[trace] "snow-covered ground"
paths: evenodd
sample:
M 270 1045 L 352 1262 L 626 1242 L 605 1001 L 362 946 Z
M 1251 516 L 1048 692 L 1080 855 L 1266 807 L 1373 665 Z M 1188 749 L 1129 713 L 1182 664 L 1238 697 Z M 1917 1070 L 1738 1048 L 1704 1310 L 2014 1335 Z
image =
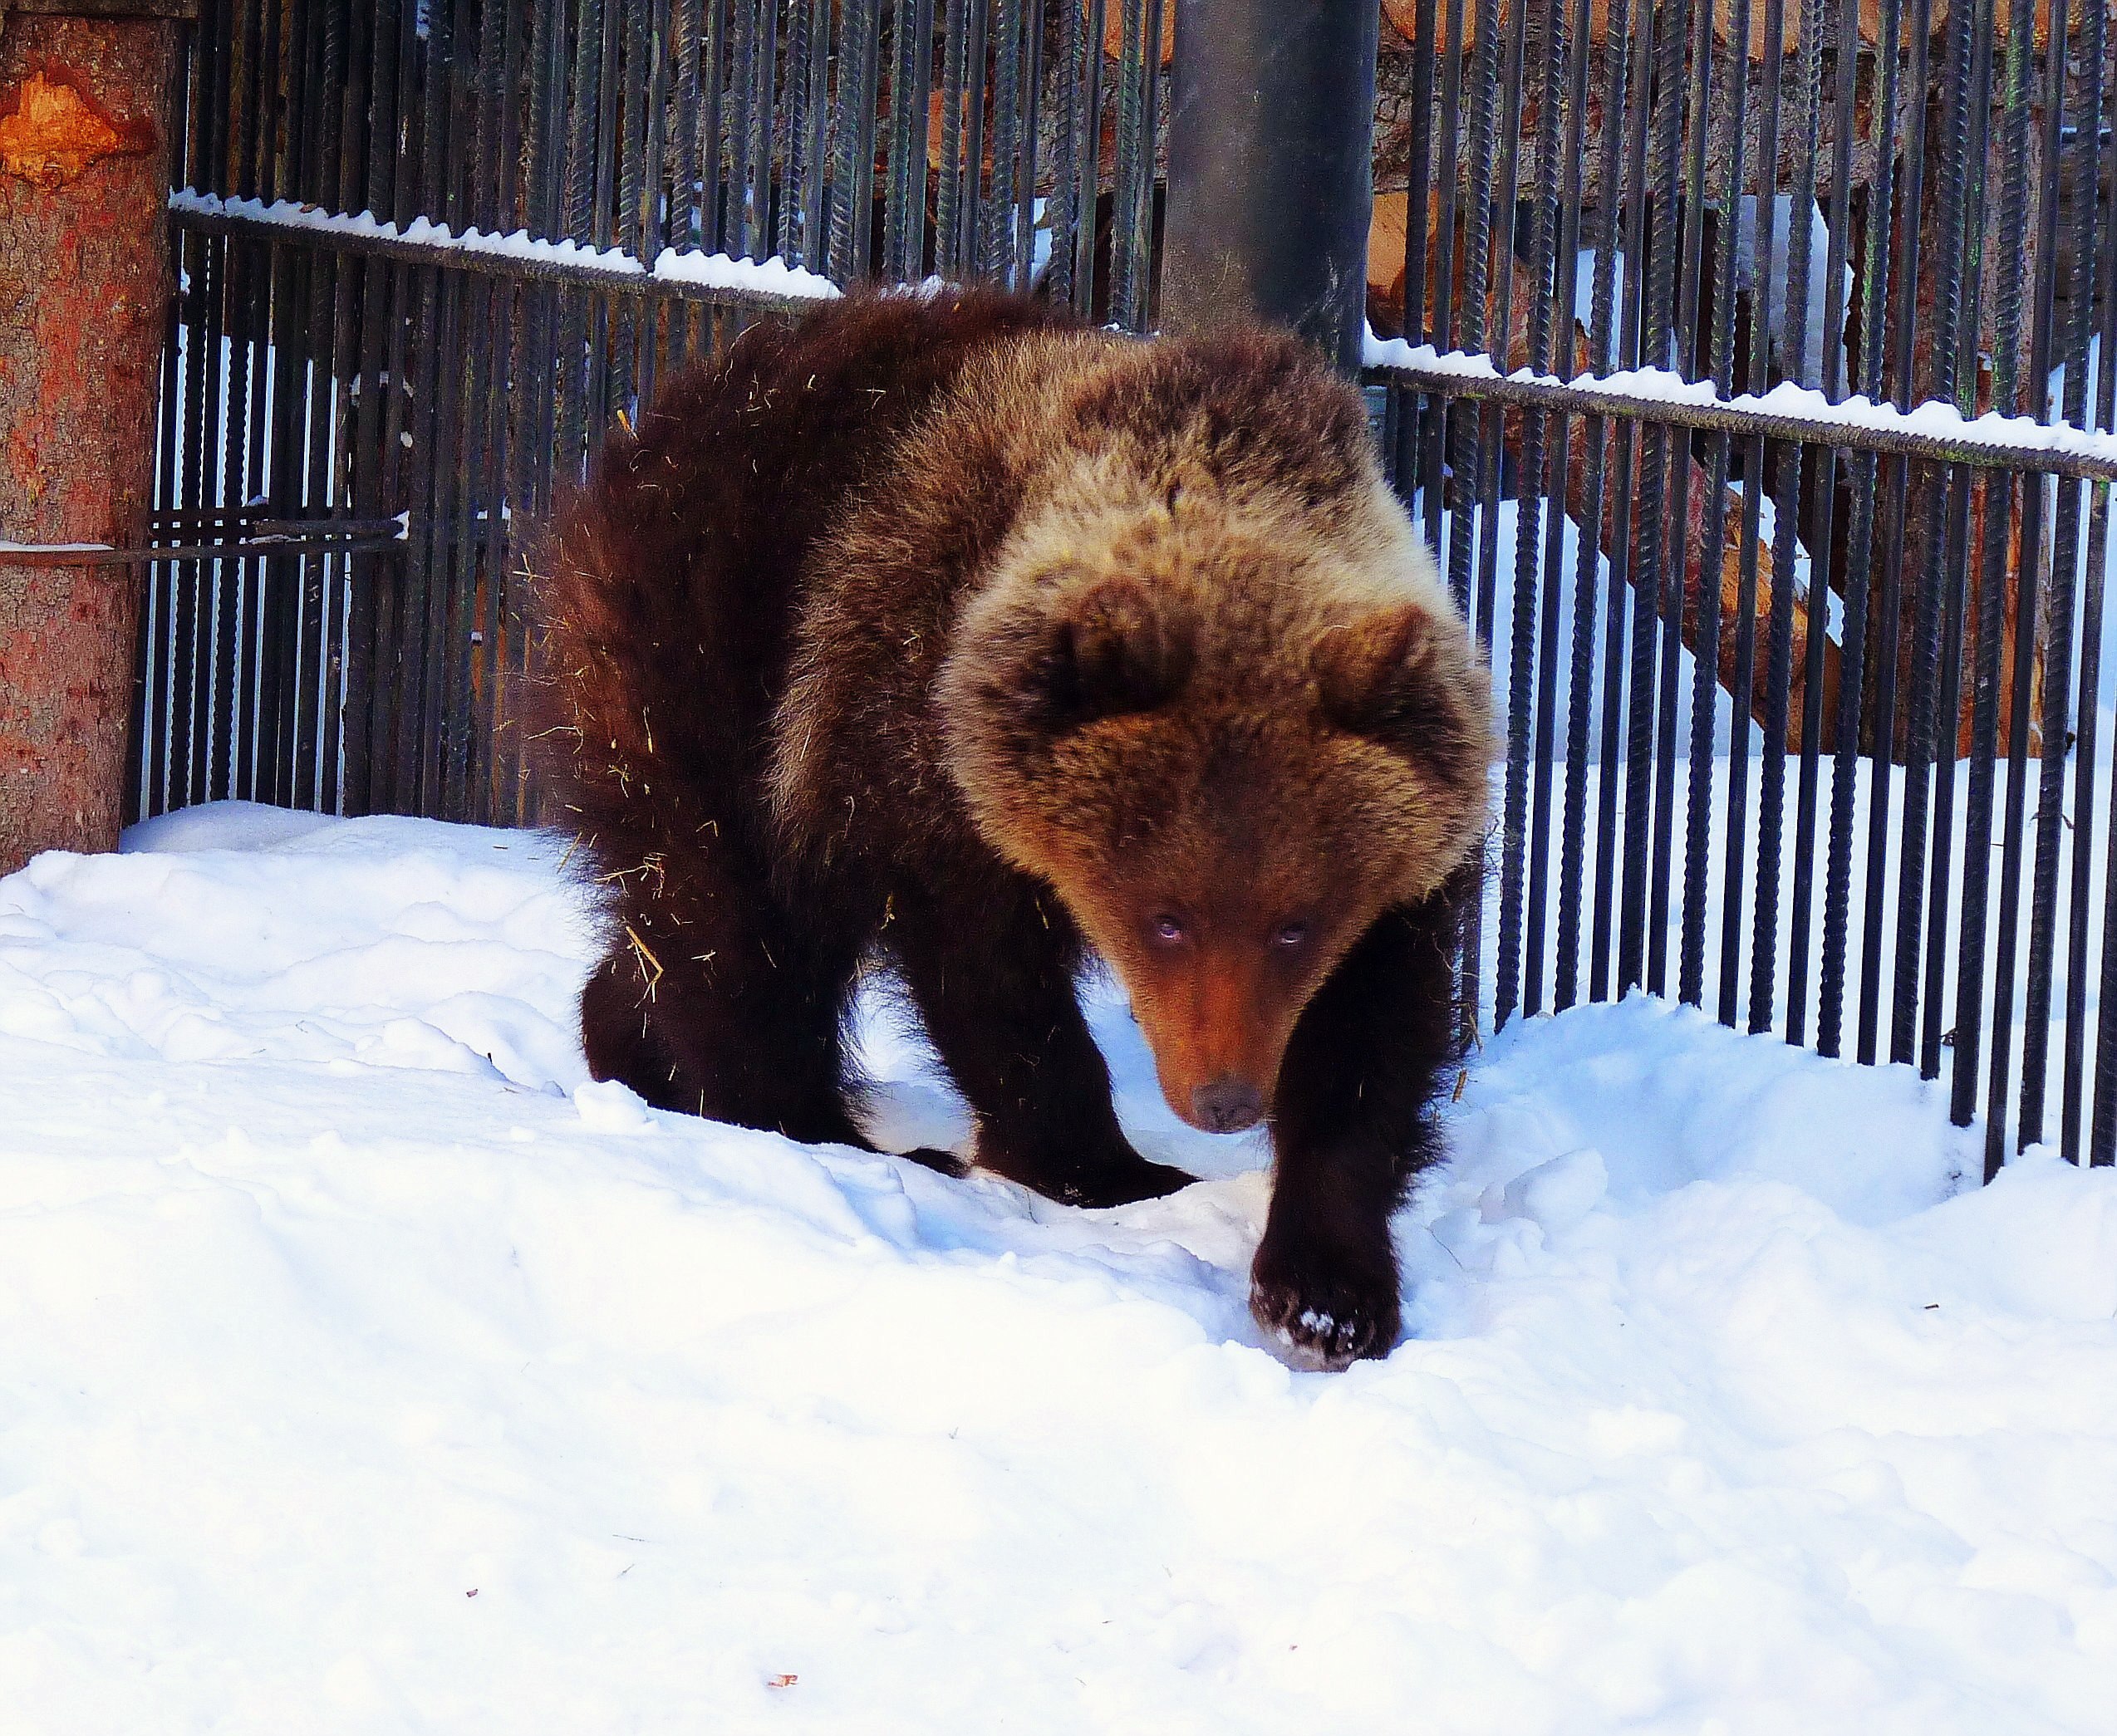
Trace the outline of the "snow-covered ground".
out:
M 1245 1270 L 1268 1196 L 1256 1144 L 1190 1135 L 1167 1117 L 1122 1006 L 1096 1010 L 1140 1142 L 1212 1178 L 1171 1199 L 1103 1214 L 1058 1209 L 1009 1186 L 648 1112 L 620 1089 L 585 1083 L 569 1019 L 591 934 L 548 840 L 403 820 L 333 821 L 223 806 L 154 822 L 113 857 L 46 856 L 0 885 L 0 1719 L 6 1731 L 1003 1732 L 2016 1733 L 2117 1729 L 2117 1178 L 2030 1154 L 1985 1190 L 1962 1185 L 1977 1146 L 1912 1074 L 1830 1063 L 1643 999 L 1519 1024 L 1491 1042 L 1448 1112 L 1453 1159 L 1400 1218 L 1412 1334 L 1390 1359 L 1334 1376 L 1289 1372 L 1261 1348 L 1244 1309 Z M 891 1138 L 960 1135 L 914 1039 L 877 1003 L 864 1028 Z

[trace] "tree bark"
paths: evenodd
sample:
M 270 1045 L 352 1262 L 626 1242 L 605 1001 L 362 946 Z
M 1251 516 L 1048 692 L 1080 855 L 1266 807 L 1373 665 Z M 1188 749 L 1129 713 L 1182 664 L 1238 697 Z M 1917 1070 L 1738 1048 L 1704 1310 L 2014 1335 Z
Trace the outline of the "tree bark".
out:
M 86 19 L 9 12 L 0 31 L 0 542 L 142 544 L 151 495 L 158 364 L 170 285 L 165 208 L 170 171 L 165 111 L 174 81 L 179 26 L 164 18 Z M 34 566 L 0 556 L 0 874 L 44 849 L 103 850 L 115 846 L 122 819 L 140 578 L 131 567 Z

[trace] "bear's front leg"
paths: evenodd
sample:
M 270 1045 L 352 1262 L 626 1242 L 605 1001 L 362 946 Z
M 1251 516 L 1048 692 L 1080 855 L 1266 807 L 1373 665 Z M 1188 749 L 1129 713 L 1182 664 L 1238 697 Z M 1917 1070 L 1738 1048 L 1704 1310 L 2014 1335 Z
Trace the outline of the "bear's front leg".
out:
M 1438 1155 L 1438 1136 L 1430 1111 L 1442 1072 L 1456 1056 L 1451 964 L 1458 904 L 1446 891 L 1417 908 L 1387 912 L 1346 957 L 1304 1011 L 1288 1047 L 1270 1117 L 1275 1155 L 1274 1195 L 1252 1272 L 1251 1311 L 1263 1330 L 1304 1365 L 1335 1371 L 1359 1358 L 1388 1356 L 1400 1330 L 1399 1278 L 1388 1225 L 1408 1179 Z
M 1065 1204 L 1103 1208 L 1169 1194 L 1195 1179 L 1181 1170 L 1147 1160 L 1134 1150 L 1117 1123 L 1108 1071 L 1080 1010 L 1074 985 L 1080 951 L 1068 919 L 1049 902 L 1040 906 L 1032 891 L 1011 889 L 948 901 L 897 899 L 895 918 L 884 934 L 936 1051 L 975 1118 L 977 1165 Z

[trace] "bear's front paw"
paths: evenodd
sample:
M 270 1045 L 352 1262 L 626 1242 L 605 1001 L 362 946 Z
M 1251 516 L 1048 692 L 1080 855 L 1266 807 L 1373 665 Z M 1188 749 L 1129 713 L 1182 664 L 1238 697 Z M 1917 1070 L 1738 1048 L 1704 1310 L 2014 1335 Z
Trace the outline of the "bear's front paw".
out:
M 1298 1367 L 1338 1371 L 1357 1359 L 1386 1357 L 1398 1336 L 1401 1317 L 1397 1273 L 1386 1244 L 1380 1253 L 1347 1249 L 1268 1231 L 1253 1265 L 1250 1308 L 1268 1341 Z

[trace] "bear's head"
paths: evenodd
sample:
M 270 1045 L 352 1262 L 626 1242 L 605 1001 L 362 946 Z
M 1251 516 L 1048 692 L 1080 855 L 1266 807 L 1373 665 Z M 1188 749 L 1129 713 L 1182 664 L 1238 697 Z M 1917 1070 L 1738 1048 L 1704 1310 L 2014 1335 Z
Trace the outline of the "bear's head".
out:
M 983 836 L 1004 858 L 1049 882 L 1128 993 L 1171 1110 L 1206 1130 L 1235 1131 L 1268 1115 L 1289 1040 L 1303 1009 L 1348 951 L 1385 910 L 1429 897 L 1475 848 L 1484 828 L 1491 728 L 1486 679 L 1465 627 L 1402 508 L 1372 469 L 1319 502 L 1312 493 L 1241 487 L 1178 461 L 1153 471 L 1102 463 L 1026 512 L 957 623 L 936 697 L 950 771 Z

